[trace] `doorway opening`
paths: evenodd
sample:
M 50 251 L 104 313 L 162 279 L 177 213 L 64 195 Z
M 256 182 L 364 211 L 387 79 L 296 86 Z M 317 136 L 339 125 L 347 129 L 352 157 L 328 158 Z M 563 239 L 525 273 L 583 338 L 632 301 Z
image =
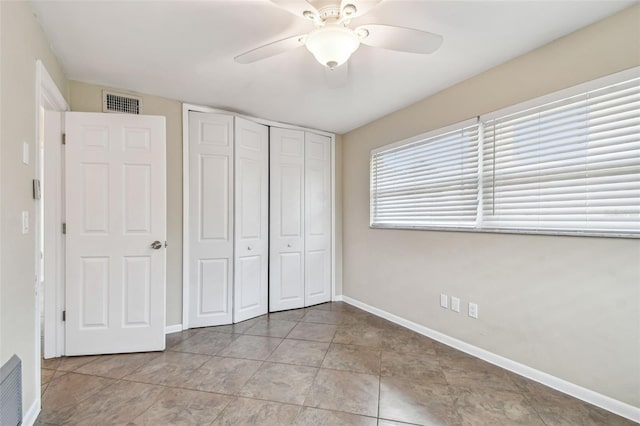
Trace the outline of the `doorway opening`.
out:
M 42 358 L 62 356 L 64 348 L 63 324 L 56 312 L 61 311 L 59 292 L 64 290 L 61 279 L 63 271 L 60 265 L 63 253 L 61 229 L 62 217 L 62 134 L 63 130 L 62 116 L 63 112 L 69 110 L 69 106 L 42 62 L 36 60 L 36 137 L 33 151 L 35 160 L 34 199 L 34 222 L 35 240 L 34 253 L 35 275 L 35 334 L 35 371 L 40 371 Z M 35 374 L 35 389 L 41 389 L 41 375 Z M 47 182 L 46 192 L 44 186 Z

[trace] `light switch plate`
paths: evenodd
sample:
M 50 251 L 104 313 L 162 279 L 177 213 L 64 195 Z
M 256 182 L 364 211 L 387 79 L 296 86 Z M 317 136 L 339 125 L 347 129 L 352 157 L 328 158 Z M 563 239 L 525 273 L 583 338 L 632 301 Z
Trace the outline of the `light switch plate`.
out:
M 440 297 L 440 306 L 443 308 L 448 308 L 448 296 L 445 294 L 441 294 Z
M 452 295 L 451 300 L 451 309 L 456 312 L 460 312 L 460 299 L 457 297 L 453 297 Z
M 22 234 L 24 235 L 29 233 L 29 212 L 27 211 L 23 211 L 22 214 Z
M 29 163 L 29 145 L 27 142 L 23 142 L 23 151 L 22 156 L 23 156 L 22 160 L 23 164 L 28 165 Z
M 470 302 L 468 306 L 468 316 L 476 319 L 478 318 L 478 306 L 476 303 L 472 303 Z

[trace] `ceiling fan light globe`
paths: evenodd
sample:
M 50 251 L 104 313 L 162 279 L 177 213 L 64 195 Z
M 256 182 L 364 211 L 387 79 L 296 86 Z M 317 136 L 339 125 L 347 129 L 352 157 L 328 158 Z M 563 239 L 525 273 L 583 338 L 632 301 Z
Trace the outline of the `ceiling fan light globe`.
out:
M 317 29 L 310 33 L 306 38 L 305 45 L 319 63 L 330 68 L 335 68 L 345 63 L 358 48 L 360 44 L 360 40 L 354 31 L 348 28 L 340 26 L 327 26 Z

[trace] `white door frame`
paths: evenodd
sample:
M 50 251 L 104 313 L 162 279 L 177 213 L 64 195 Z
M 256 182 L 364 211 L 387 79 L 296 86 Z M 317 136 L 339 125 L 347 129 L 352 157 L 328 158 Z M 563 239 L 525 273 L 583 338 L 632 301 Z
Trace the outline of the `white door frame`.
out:
M 336 213 L 335 209 L 336 203 L 335 156 L 335 134 L 324 131 L 263 119 L 214 108 L 192 104 L 183 103 L 182 125 L 183 131 L 183 254 L 183 301 L 182 330 L 190 329 L 189 319 L 189 268 L 189 188 L 189 111 L 234 115 L 257 123 L 269 126 L 310 132 L 330 137 L 331 141 L 331 201 L 332 205 L 331 220 L 332 229 L 331 234 L 331 272 L 332 300 L 336 300 L 336 293 L 335 289 L 336 281 L 336 251 L 335 247 L 336 237 Z
M 45 259 L 53 259 L 54 272 L 47 275 L 47 288 L 54 291 L 44 291 L 45 307 L 52 306 L 51 310 L 45 309 L 45 327 L 51 331 L 45 334 L 45 348 L 47 357 L 55 357 L 63 355 L 64 349 L 64 325 L 61 318 L 55 313 L 61 313 L 63 309 L 60 303 L 64 296 L 63 268 L 61 263 L 55 260 L 64 255 L 61 235 L 61 226 L 41 229 L 40 204 L 44 202 L 42 198 L 35 201 L 36 208 L 34 217 L 35 241 L 34 253 L 36 278 L 35 305 L 35 372 L 36 383 L 35 389 L 40 389 L 41 347 L 41 339 L 39 289 L 42 273 L 40 265 L 40 239 L 43 232 L 45 240 L 52 239 L 57 242 L 51 252 L 44 252 Z M 48 169 L 55 171 L 56 177 L 60 185 L 50 185 L 51 190 L 57 191 L 51 199 L 59 200 L 53 205 L 43 206 L 57 217 L 62 217 L 62 194 L 61 190 L 62 176 L 62 165 L 59 157 L 51 159 L 47 158 L 41 158 L 40 142 L 45 136 L 42 131 L 41 124 L 44 119 L 43 110 L 63 112 L 69 110 L 69 106 L 41 60 L 36 60 L 35 110 L 36 126 L 35 132 L 36 138 L 33 150 L 35 154 L 35 179 L 43 180 L 40 169 L 43 161 L 47 161 Z M 40 407 L 40 392 L 36 392 L 37 406 Z M 60 130 L 64 131 L 62 118 Z M 58 161 L 53 164 L 49 161 Z M 56 143 L 50 141 L 44 143 Z

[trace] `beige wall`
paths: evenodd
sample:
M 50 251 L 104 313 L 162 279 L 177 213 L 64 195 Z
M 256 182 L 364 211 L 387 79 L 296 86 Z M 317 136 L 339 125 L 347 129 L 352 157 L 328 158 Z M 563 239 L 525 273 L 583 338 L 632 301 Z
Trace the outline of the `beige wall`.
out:
M 4 363 L 6 361 L 3 352 L 2 323 L 3 325 L 1 310 L 3 305 L 2 292 L 2 240 L 2 206 L 3 206 L 1 193 L 3 180 L 2 177 L 2 141 L 4 140 L 2 136 L 2 94 L 2 67 L 3 61 L 1 53 L 2 51 L 1 41 L 3 36 L 2 33 L 2 8 L 0 5 L 0 363 Z
M 168 241 L 167 254 L 167 286 L 166 325 L 182 324 L 182 106 L 181 102 L 154 96 L 135 93 L 143 98 L 143 115 L 160 115 L 166 117 L 167 169 L 167 234 Z M 69 97 L 71 110 L 85 112 L 102 112 L 102 90 L 109 88 L 96 85 L 71 81 L 69 85 Z M 112 89 L 120 92 L 129 93 L 117 89 Z
M 62 70 L 49 48 L 49 44 L 33 16 L 28 2 L 13 2 L 1 1 L 0 5 L 1 15 L 0 49 L 2 58 L 1 69 L 1 110 L 0 157 L 1 164 L 0 193 L 2 212 L 0 227 L 2 237 L 0 244 L 2 254 L 0 272 L 0 333 L 2 337 L 0 348 L 0 366 L 15 353 L 23 360 L 23 412 L 29 410 L 41 389 L 35 389 L 36 374 L 35 367 L 35 284 L 34 280 L 35 262 L 35 206 L 31 192 L 32 180 L 35 176 L 36 129 L 35 90 L 36 59 L 41 59 L 63 94 L 67 94 L 67 83 Z M 21 233 L 21 211 L 28 211 L 30 218 L 30 232 L 27 236 Z M 27 166 L 21 163 L 23 141 L 30 144 L 30 162 Z
M 640 65 L 640 5 L 574 33 L 344 135 L 343 192 L 344 295 L 348 296 L 503 356 L 630 404 L 640 407 L 640 241 L 629 239 L 510 235 L 482 233 L 388 230 L 369 229 L 369 153 L 371 149 L 605 75 Z M 479 320 L 439 308 L 440 292 L 461 297 L 464 308 L 469 300 L 479 304 Z

